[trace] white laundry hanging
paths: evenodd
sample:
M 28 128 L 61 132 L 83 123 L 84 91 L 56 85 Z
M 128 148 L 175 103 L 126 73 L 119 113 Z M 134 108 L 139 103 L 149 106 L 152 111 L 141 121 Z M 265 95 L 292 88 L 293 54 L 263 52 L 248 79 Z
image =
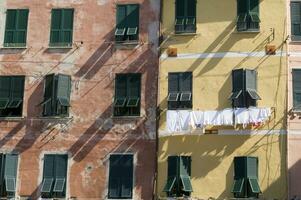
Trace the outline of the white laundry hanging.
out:
M 222 121 L 221 116 L 219 111 L 204 111 L 204 125 L 222 125 Z
M 202 111 L 192 111 L 191 114 L 191 119 L 192 127 L 195 128 L 200 128 L 204 127 L 204 112 Z
M 235 124 L 233 122 L 233 109 L 231 108 L 227 108 L 229 109 L 225 109 L 221 111 L 220 111 L 222 123 L 222 125 L 231 125 Z
M 246 108 L 237 108 L 237 110 L 236 108 L 234 112 L 235 114 L 235 123 L 238 124 L 243 124 L 244 128 L 247 124 L 249 124 L 250 119 L 249 110 Z
M 166 118 L 167 116 L 167 128 L 168 132 L 176 132 L 187 131 L 190 129 L 191 123 L 190 111 L 180 110 L 182 111 L 172 110 L 168 110 L 167 113 Z

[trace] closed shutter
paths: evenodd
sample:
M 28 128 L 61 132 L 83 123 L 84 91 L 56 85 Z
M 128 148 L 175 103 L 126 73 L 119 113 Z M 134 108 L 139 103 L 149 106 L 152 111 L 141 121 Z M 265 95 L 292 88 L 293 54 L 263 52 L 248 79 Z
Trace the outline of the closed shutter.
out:
M 20 44 L 20 46 L 25 46 L 26 42 L 27 31 L 28 17 L 29 10 L 25 9 L 22 9 L 17 11 L 17 17 L 16 28 L 15 39 L 14 43 Z
M 73 32 L 73 28 L 74 10 L 72 9 L 63 9 L 62 22 L 61 38 L 61 42 L 68 45 L 71 45 L 72 41 Z
M 11 92 L 10 101 L 8 105 L 8 108 L 16 108 L 20 106 L 23 101 L 24 89 L 24 85 L 25 77 L 23 76 L 13 76 L 15 77 L 11 77 Z
M 50 193 L 52 190 L 53 185 L 55 177 L 55 155 L 45 155 L 44 158 L 43 179 L 42 185 L 41 192 L 47 193 Z
M 127 102 L 127 107 L 136 107 L 138 106 L 140 101 L 141 85 L 141 75 L 139 74 L 129 74 L 127 80 Z
M 255 13 L 259 15 L 259 0 L 249 0 L 249 7 L 250 5 L 249 9 L 250 13 Z
M 234 178 L 237 179 L 245 178 L 246 177 L 247 159 L 246 157 L 235 157 L 234 160 Z
M 139 5 L 135 4 L 133 5 L 127 5 L 127 15 L 126 19 L 127 23 L 127 27 L 131 28 L 135 28 L 137 27 L 138 29 L 139 25 Z
M 247 177 L 250 178 L 258 178 L 258 168 L 257 170 L 258 162 L 258 158 L 254 157 L 247 157 Z
M 115 93 L 114 106 L 117 107 L 124 107 L 126 105 L 127 99 L 127 78 L 126 74 L 117 74 L 115 80 Z
M 11 81 L 11 77 L 5 76 L 1 76 L 0 79 L 0 109 L 6 109 L 10 100 L 10 95 Z
M 185 0 L 176 0 L 176 18 L 185 18 Z
M 295 36 L 301 36 L 301 2 L 291 2 L 291 34 Z M 295 39 L 294 37 L 291 39 Z
M 244 75 L 244 70 L 242 69 L 235 69 L 237 70 L 232 70 L 232 93 L 230 98 L 231 98 L 233 102 L 233 106 L 236 107 L 244 107 L 244 90 L 245 86 Z
M 8 154 L 6 154 L 5 159 L 5 176 L 4 174 L 5 179 L 6 191 L 9 192 L 15 192 L 16 184 L 17 173 L 18 159 L 18 155 Z
M 57 96 L 57 99 L 60 105 L 62 106 L 66 106 L 66 107 L 70 106 L 70 102 L 71 84 L 71 77 L 67 75 L 60 74 L 56 77 L 58 77 Z
M 245 14 L 247 14 L 249 10 L 249 1 L 247 0 L 237 0 L 237 11 L 238 15 Z
M 187 11 L 186 16 L 189 17 L 196 17 L 196 0 L 187 0 Z
M 14 36 L 16 28 L 17 14 L 17 10 L 7 10 L 6 19 L 5 37 L 4 42 L 6 44 L 11 44 L 15 42 Z
M 109 195 L 108 193 L 109 198 L 118 198 L 120 194 L 121 189 L 120 184 L 120 175 L 119 177 L 121 171 L 121 167 L 119 164 L 120 157 L 117 155 L 111 155 L 110 157 L 110 161 L 109 178 L 109 191 L 108 189 Z
M 177 73 L 169 73 L 168 76 L 168 91 L 169 93 L 174 92 L 179 92 L 179 74 Z
M 124 198 L 131 198 L 132 196 L 133 178 L 133 156 L 131 155 L 123 155 L 121 159 L 119 160 L 121 161 L 120 164 L 122 167 L 121 183 L 121 197 Z
M 117 6 L 116 19 L 116 27 L 119 28 L 126 28 L 127 26 L 126 16 L 127 12 L 126 13 L 127 9 L 127 6 L 125 5 L 119 5 Z
M 299 109 L 300 111 L 301 107 L 301 69 L 295 69 L 292 71 L 293 79 L 293 105 L 294 109 Z
M 53 191 L 56 192 L 62 192 L 65 190 L 65 186 L 67 175 L 67 164 L 68 156 L 66 155 L 56 155 L 55 158 L 55 180 L 54 187 Z
M 179 83 L 179 91 L 184 92 L 191 92 L 192 90 L 192 73 L 188 72 L 184 72 L 186 73 L 180 73 L 179 76 L 180 74 L 179 80 L 180 78 Z
M 62 20 L 62 10 L 60 9 L 52 9 L 51 25 L 51 29 L 50 42 L 52 44 L 60 43 L 61 39 L 61 34 L 60 34 L 62 26 L 61 22 Z

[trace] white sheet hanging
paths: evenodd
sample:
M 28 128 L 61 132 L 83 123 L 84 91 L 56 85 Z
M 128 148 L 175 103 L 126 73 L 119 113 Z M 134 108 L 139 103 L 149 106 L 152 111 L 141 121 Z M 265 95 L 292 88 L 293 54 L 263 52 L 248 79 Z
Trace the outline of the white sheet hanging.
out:
M 231 108 L 227 108 L 229 109 L 225 109 L 221 111 L 220 111 L 222 123 L 222 125 L 233 125 L 233 109 Z
M 204 127 L 204 112 L 202 111 L 192 111 L 191 114 L 191 119 L 192 127 L 195 128 L 200 128 Z
M 235 123 L 238 124 L 243 124 L 244 127 L 249 123 L 250 119 L 249 110 L 246 108 L 236 108 L 234 112 L 235 114 Z

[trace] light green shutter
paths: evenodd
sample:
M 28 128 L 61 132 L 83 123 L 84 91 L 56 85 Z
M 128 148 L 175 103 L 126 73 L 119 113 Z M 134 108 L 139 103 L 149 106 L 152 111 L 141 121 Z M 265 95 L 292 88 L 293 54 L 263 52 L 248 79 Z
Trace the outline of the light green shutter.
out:
M 17 173 L 18 161 L 18 155 L 10 154 L 6 154 L 5 159 L 5 173 L 4 178 L 5 176 L 6 190 L 8 192 L 15 192 L 16 184 Z
M 70 106 L 70 102 L 71 84 L 71 77 L 68 75 L 59 74 L 57 77 L 58 77 L 57 95 L 57 99 L 60 105 L 62 106 L 66 106 L 66 107 Z
M 6 109 L 9 103 L 10 99 L 10 95 L 11 81 L 11 77 L 5 76 L 0 76 L 0 109 Z
M 190 178 L 191 170 L 191 158 L 187 156 L 181 156 L 180 159 L 180 173 L 180 178 L 182 182 L 183 187 L 183 191 L 188 192 L 192 192 L 192 187 Z

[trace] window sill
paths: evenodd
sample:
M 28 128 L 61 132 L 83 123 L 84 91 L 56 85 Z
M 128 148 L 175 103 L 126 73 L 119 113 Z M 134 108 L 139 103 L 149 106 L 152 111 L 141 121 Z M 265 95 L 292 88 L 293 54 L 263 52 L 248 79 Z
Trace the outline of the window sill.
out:
M 71 46 L 48 46 L 48 49 L 72 49 L 73 48 L 72 44 Z
M 115 47 L 118 49 L 132 49 L 139 45 L 139 41 L 135 40 L 136 41 L 129 41 L 119 42 L 115 41 Z
M 21 121 L 25 119 L 25 117 L 0 117 L 0 121 Z
M 126 119 L 131 120 L 140 119 L 144 117 L 142 116 L 112 116 L 112 119 L 115 120 L 125 120 Z
M 174 36 L 194 36 L 199 35 L 195 32 L 187 33 L 183 32 L 185 33 L 173 33 Z
M 29 47 L 25 46 L 4 46 L 0 49 L 23 49 L 21 50 L 26 49 Z
M 73 118 L 74 117 L 68 117 L 70 116 L 66 117 L 52 116 L 40 116 L 42 117 L 38 117 L 38 119 L 45 120 L 69 120 Z
M 239 31 L 235 30 L 237 31 L 234 31 L 234 33 L 239 34 L 256 34 L 260 33 L 260 30 L 253 30 Z

